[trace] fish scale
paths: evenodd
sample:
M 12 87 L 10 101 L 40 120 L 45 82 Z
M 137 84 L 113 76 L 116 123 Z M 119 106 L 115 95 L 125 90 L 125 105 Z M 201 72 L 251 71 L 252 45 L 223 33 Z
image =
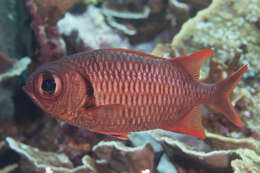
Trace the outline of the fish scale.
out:
M 142 57 L 136 57 L 136 55 L 119 52 L 115 52 L 111 55 L 109 51 L 101 53 L 96 52 L 95 58 L 94 68 L 89 68 L 89 71 L 86 71 L 86 75 L 91 74 L 90 82 L 93 84 L 94 92 L 94 96 L 96 99 L 96 105 L 122 104 L 122 97 L 130 99 L 125 100 L 125 105 L 130 106 L 136 106 L 136 108 L 132 108 L 130 113 L 133 117 L 144 116 L 141 120 L 143 124 L 145 123 L 149 124 L 152 119 L 149 117 L 155 115 L 151 114 L 151 106 L 154 107 L 158 106 L 159 113 L 156 116 L 161 117 L 163 113 L 165 117 L 157 120 L 167 121 L 171 117 L 176 117 L 170 120 L 175 120 L 180 118 L 175 114 L 179 111 L 176 109 L 168 109 L 171 111 L 165 112 L 167 106 L 182 103 L 189 103 L 181 98 L 177 100 L 167 98 L 173 98 L 176 96 L 185 95 L 185 91 L 181 88 L 171 94 L 170 89 L 174 90 L 174 84 L 183 78 L 180 74 L 170 70 L 172 68 L 169 64 L 161 63 L 155 65 L 153 61 L 159 61 L 153 59 Z M 117 115 L 113 115 L 116 116 L 108 118 L 108 123 L 114 124 Z M 104 76 L 95 76 L 92 74 L 98 74 L 98 70 L 103 70 Z M 139 114 L 144 107 L 147 111 L 142 114 Z M 125 115 L 119 116 L 123 119 L 128 116 L 127 112 Z M 186 80 L 190 80 L 190 76 L 187 76 Z M 123 81 L 123 86 L 119 84 Z M 147 102 L 143 100 L 147 97 Z M 103 63 L 105 68 L 99 68 L 103 66 Z M 136 71 L 128 71 L 132 69 Z M 139 73 L 139 77 L 135 76 Z M 128 130 L 132 130 L 130 126 Z M 124 88 L 119 88 L 120 85 Z M 191 106 L 187 106 L 188 109 Z M 124 108 L 128 110 L 128 107 Z M 129 93 L 127 88 L 129 88 Z
M 130 132 L 147 130 L 159 128 L 163 129 L 192 135 L 201 138 L 205 138 L 205 136 L 201 122 L 201 104 L 211 104 L 237 126 L 241 127 L 242 123 L 236 111 L 232 106 L 229 95 L 241 78 L 243 73 L 247 70 L 247 64 L 226 79 L 216 84 L 207 84 L 198 82 L 200 68 L 202 64 L 213 52 L 212 50 L 203 50 L 187 56 L 171 59 L 167 59 L 139 52 L 123 49 L 101 49 L 73 55 L 45 64 L 40 67 L 28 78 L 24 89 L 35 102 L 44 110 L 54 117 L 76 126 L 86 128 L 92 131 L 107 134 L 119 136 L 124 138 Z

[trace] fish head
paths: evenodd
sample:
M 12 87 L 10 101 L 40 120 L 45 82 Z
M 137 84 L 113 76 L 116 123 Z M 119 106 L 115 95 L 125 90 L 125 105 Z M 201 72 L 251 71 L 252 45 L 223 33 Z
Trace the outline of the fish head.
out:
M 75 118 L 77 111 L 84 107 L 87 99 L 87 84 L 85 80 L 80 73 L 73 69 L 67 65 L 53 62 L 55 63 L 48 63 L 41 66 L 33 73 L 29 76 L 23 89 L 38 106 L 42 109 L 47 112 L 54 117 L 60 119 L 64 121 L 68 121 L 71 119 Z

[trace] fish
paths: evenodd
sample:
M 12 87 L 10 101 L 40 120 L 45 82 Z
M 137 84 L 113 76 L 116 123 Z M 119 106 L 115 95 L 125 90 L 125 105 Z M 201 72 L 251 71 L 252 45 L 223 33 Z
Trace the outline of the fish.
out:
M 239 127 L 243 126 L 241 119 L 232 104 L 229 96 L 249 66 L 245 65 L 223 80 L 219 82 L 210 84 L 199 81 L 200 69 L 205 60 L 213 54 L 213 50 L 209 49 L 201 50 L 190 55 L 172 58 L 165 58 L 127 49 L 113 48 L 108 48 L 73 54 L 57 60 L 43 64 L 34 72 L 29 76 L 23 89 L 40 108 L 55 118 L 66 122 L 69 124 L 95 132 L 115 136 L 121 139 L 127 139 L 127 135 L 132 132 L 156 129 L 161 129 L 191 135 L 201 139 L 205 139 L 205 133 L 202 124 L 202 105 L 205 104 L 211 105 L 224 115 L 235 125 Z

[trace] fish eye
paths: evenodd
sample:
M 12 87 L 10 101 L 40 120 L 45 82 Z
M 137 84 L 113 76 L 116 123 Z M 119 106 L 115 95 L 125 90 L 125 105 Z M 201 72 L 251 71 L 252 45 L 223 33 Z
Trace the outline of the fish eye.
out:
M 43 97 L 57 96 L 60 92 L 62 87 L 62 83 L 60 77 L 59 78 L 56 74 L 49 72 L 46 72 L 39 74 L 37 81 L 37 86 L 38 90 Z
M 47 79 L 43 80 L 41 87 L 42 89 L 43 90 L 49 93 L 49 94 L 53 94 L 55 91 L 56 87 L 56 83 L 54 79 Z

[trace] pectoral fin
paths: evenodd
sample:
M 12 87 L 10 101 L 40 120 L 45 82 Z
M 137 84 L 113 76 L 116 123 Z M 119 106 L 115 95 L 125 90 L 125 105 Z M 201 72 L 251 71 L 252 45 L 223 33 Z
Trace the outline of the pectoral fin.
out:
M 91 115 L 97 119 L 106 121 L 110 121 L 110 118 L 116 116 L 114 115 L 118 115 L 125 107 L 123 105 L 117 104 L 113 104 L 115 105 L 104 105 L 91 108 L 88 109 L 88 113 L 89 111 Z M 108 135 L 111 135 L 115 137 L 121 139 L 126 140 L 128 139 L 127 135 L 131 133 L 130 132 L 118 131 L 106 131 L 105 129 L 103 130 L 93 130 L 91 129 L 89 130 L 98 133 L 100 133 Z
M 119 114 L 122 109 L 124 109 L 124 106 L 119 104 L 115 104 L 111 105 L 106 105 L 91 107 L 92 108 L 87 108 L 88 113 L 94 116 L 99 119 L 105 118 L 103 119 L 108 121 L 109 117 L 116 115 L 114 114 Z
M 172 126 L 164 128 L 165 130 L 182 133 L 188 134 L 199 138 L 202 139 L 203 139 L 206 137 L 204 131 L 201 120 L 202 114 L 202 106 L 200 105 L 195 107 L 183 118 L 183 119 L 177 122 Z

